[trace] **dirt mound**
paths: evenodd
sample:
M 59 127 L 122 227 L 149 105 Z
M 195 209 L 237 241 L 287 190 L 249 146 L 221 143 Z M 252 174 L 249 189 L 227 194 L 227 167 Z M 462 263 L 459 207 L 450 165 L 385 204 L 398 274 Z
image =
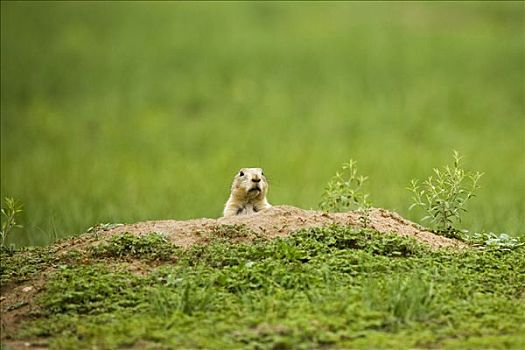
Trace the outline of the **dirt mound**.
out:
M 56 269 L 52 261 L 58 261 L 62 258 L 66 259 L 71 250 L 85 253 L 92 247 L 102 243 L 115 234 L 127 232 L 140 236 L 154 232 L 165 234 L 167 238 L 180 247 L 186 248 L 196 244 L 205 244 L 215 237 L 223 237 L 235 242 L 240 241 L 248 241 L 258 237 L 269 239 L 286 236 L 300 229 L 327 226 L 335 224 L 345 226 L 362 227 L 362 213 L 357 212 L 337 213 L 327 213 L 310 210 L 305 210 L 290 206 L 275 206 L 255 214 L 215 219 L 200 219 L 184 221 L 167 220 L 142 222 L 126 225 L 97 225 L 86 234 L 61 241 L 52 246 L 54 258 L 41 272 L 24 280 L 1 286 L 0 300 L 2 315 L 1 326 L 3 333 L 1 338 L 3 341 L 6 334 L 14 334 L 20 323 L 31 317 L 31 312 L 38 311 L 38 307 L 34 302 L 36 295 L 42 291 L 49 276 Z M 467 246 L 460 241 L 439 236 L 422 228 L 418 225 L 403 218 L 396 213 L 384 209 L 374 208 L 369 211 L 369 227 L 384 233 L 393 232 L 403 236 L 413 237 L 435 249 L 445 247 L 462 248 Z M 142 266 L 140 261 L 128 262 L 131 270 L 149 269 Z M 14 348 L 26 348 L 22 342 L 8 342 Z M 89 263 L 89 254 L 81 255 L 82 263 Z
M 200 219 L 184 221 L 167 220 L 157 221 L 149 221 L 120 226 L 109 230 L 107 234 L 128 232 L 136 234 L 144 234 L 155 232 L 166 234 L 169 239 L 181 247 L 187 247 L 198 243 L 202 243 L 206 234 L 213 234 L 223 225 L 241 225 L 252 231 L 258 235 L 267 238 L 286 236 L 302 228 L 319 227 L 335 224 L 348 226 L 361 227 L 361 213 L 357 212 L 337 213 L 326 213 L 318 211 L 306 210 L 290 206 L 282 205 L 267 209 L 255 214 L 215 219 Z M 437 235 L 403 218 L 394 212 L 378 208 L 371 208 L 369 215 L 370 220 L 369 227 L 383 233 L 394 232 L 402 236 L 411 236 L 434 248 L 449 247 L 458 247 L 465 246 L 462 242 Z

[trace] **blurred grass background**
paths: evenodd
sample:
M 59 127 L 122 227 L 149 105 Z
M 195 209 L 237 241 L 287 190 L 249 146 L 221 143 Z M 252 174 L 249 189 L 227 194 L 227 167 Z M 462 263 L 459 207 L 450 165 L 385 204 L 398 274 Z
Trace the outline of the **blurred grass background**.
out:
M 157 219 L 184 219 L 220 216 L 234 174 L 240 167 L 261 166 L 271 181 L 269 202 L 316 209 L 326 182 L 349 157 L 358 161 L 359 172 L 370 177 L 367 189 L 375 206 L 393 209 L 410 218 L 419 219 L 419 213 L 409 212 L 410 194 L 405 188 L 411 179 L 428 177 L 432 168 L 450 163 L 453 148 L 465 156 L 465 168 L 485 172 L 478 198 L 472 202 L 463 226 L 478 231 L 482 230 L 523 235 L 525 220 L 525 111 L 524 98 L 525 54 L 524 2 L 409 3 L 282 3 L 56 2 L 1 2 L 1 197 L 13 196 L 24 202 L 23 229 L 14 233 L 10 240 L 20 245 L 49 243 L 56 238 L 80 233 L 98 222 L 128 222 Z

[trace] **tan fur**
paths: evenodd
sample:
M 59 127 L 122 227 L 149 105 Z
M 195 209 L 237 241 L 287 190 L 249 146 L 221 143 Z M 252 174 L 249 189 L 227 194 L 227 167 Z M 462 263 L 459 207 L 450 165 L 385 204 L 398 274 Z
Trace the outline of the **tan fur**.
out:
M 231 189 L 231 193 L 229 198 L 225 205 L 223 216 L 226 217 L 238 215 L 250 214 L 271 207 L 266 198 L 266 196 L 268 189 L 268 184 L 261 168 L 242 168 L 236 175 L 233 181 Z

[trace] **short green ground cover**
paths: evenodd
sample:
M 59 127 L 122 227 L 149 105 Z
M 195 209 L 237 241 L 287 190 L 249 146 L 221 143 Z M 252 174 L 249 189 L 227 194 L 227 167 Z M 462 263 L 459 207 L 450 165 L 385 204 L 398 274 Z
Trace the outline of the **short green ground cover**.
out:
M 423 215 L 408 210 L 411 195 L 405 189 L 412 179 L 423 179 L 432 174 L 431 168 L 448 162 L 452 148 L 464 155 L 468 168 L 485 172 L 477 198 L 461 226 L 474 232 L 489 231 L 524 237 L 525 218 L 524 105 L 525 47 L 525 13 L 522 2 L 317 2 L 300 3 L 274 2 L 29 2 L 1 1 L 0 79 L 1 87 L 0 198 L 11 196 L 22 202 L 25 210 L 19 221 L 24 227 L 11 234 L 6 244 L 43 245 L 80 233 L 95 222 L 133 222 L 156 219 L 184 219 L 220 216 L 235 172 L 246 166 L 263 167 L 270 180 L 269 202 L 314 209 L 318 205 L 323 188 L 342 162 L 352 158 L 358 162 L 360 173 L 370 177 L 366 187 L 374 206 L 391 209 L 414 221 Z
M 207 245 L 180 250 L 157 234 L 151 234 L 140 241 L 127 234 L 115 236 L 96 248 L 83 251 L 53 262 L 55 269 L 37 301 L 40 308 L 13 337 L 23 339 L 43 338 L 54 349 L 100 348 L 107 349 L 127 347 L 165 349 L 184 348 L 233 349 L 386 348 L 442 347 L 451 348 L 522 348 L 525 344 L 525 251 L 522 245 L 510 250 L 493 249 L 431 250 L 412 239 L 365 230 L 360 231 L 339 227 L 299 231 L 291 236 L 270 241 L 257 239 L 253 242 L 232 244 L 221 237 Z M 2 256 L 2 279 L 7 282 L 20 280 L 20 276 L 11 276 L 10 272 L 25 263 L 15 256 Z M 138 263 L 148 266 L 139 273 L 131 266 Z M 23 257 L 31 260 L 34 250 Z M 149 252 L 163 252 L 154 258 Z M 122 247 L 133 255 L 122 254 Z

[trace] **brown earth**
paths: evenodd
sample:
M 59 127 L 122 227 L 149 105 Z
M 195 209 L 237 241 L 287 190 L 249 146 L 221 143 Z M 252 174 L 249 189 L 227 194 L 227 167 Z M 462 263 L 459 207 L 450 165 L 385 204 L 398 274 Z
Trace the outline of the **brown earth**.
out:
M 215 219 L 199 219 L 184 221 L 167 220 L 157 221 L 149 221 L 120 226 L 109 230 L 103 234 L 112 234 L 128 232 L 141 235 L 153 232 L 165 234 L 172 242 L 182 247 L 188 247 L 206 240 L 202 237 L 214 233 L 222 225 L 242 225 L 259 236 L 266 238 L 282 237 L 304 228 L 328 226 L 334 224 L 348 226 L 360 227 L 362 214 L 355 211 L 344 213 L 328 213 L 317 211 L 307 210 L 285 205 L 270 208 L 254 214 Z M 462 242 L 437 235 L 406 219 L 394 212 L 378 208 L 372 208 L 369 213 L 370 217 L 369 227 L 383 233 L 393 232 L 403 236 L 411 236 L 433 248 L 452 247 L 465 247 Z

